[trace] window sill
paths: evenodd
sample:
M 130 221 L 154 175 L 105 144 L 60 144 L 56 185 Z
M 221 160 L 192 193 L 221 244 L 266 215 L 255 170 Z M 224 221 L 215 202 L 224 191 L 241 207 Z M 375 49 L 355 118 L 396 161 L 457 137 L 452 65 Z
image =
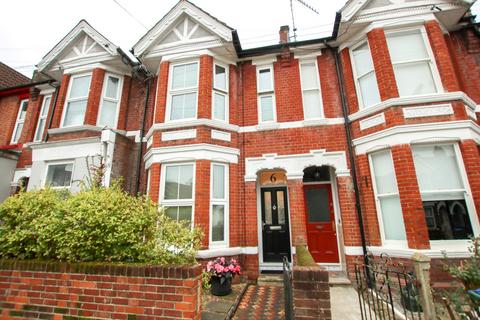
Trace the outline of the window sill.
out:
M 90 125 L 80 125 L 78 126 L 72 126 L 62 127 L 58 128 L 48 129 L 48 134 L 54 135 L 55 134 L 69 133 L 83 131 L 96 131 L 100 132 L 104 129 L 101 127 Z
M 268 123 L 262 123 L 257 125 L 256 127 L 257 131 L 264 131 L 275 130 L 280 128 L 280 124 L 276 122 L 272 122 Z

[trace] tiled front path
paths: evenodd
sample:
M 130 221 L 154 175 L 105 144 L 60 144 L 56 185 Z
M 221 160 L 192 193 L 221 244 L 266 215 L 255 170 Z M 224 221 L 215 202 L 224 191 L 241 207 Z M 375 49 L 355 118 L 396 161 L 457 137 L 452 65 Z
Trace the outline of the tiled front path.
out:
M 264 320 L 271 319 L 285 319 L 284 306 L 284 299 L 283 286 L 266 286 L 250 285 L 247 290 L 237 310 L 233 319 L 241 320 L 260 319 Z

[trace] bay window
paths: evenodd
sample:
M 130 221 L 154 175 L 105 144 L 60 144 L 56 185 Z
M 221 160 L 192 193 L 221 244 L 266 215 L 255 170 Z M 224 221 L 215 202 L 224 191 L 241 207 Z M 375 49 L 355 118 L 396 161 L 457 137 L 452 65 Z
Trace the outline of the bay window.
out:
M 28 105 L 28 101 L 27 99 L 20 101 L 20 104 L 15 124 L 14 129 L 11 140 L 11 144 L 17 144 L 21 136 L 23 129 L 27 111 Z
M 193 219 L 194 195 L 194 176 L 195 172 L 194 168 L 194 164 L 167 164 L 161 167 L 163 172 L 162 183 L 161 205 L 165 208 L 165 212 L 167 216 L 175 220 L 182 220 L 191 223 Z
M 84 125 L 84 121 L 88 98 L 90 87 L 91 79 L 91 75 L 84 75 L 72 76 L 70 83 L 69 91 L 67 96 L 67 100 L 65 104 L 65 109 L 63 115 L 63 120 L 62 125 L 63 127 Z
M 392 159 L 391 152 L 388 150 L 373 153 L 369 155 L 373 181 L 373 185 L 375 196 L 376 204 L 382 236 L 386 243 L 396 243 L 406 240 L 406 236 L 402 210 L 400 200 L 398 188 Z
M 267 67 L 257 67 L 257 88 L 258 110 L 259 123 L 266 122 L 276 122 L 276 112 L 274 91 L 273 70 L 272 65 Z
M 212 246 L 219 245 L 228 245 L 228 237 L 229 211 L 228 204 L 229 190 L 228 186 L 229 180 L 228 178 L 229 170 L 228 166 L 224 164 L 212 163 L 211 168 L 210 217 L 210 242 Z
M 320 86 L 319 75 L 318 69 L 316 61 L 312 60 L 313 61 L 304 61 L 300 63 L 301 84 L 302 90 L 302 95 L 304 114 L 304 119 L 318 119 L 324 117 Z
M 228 69 L 224 66 L 218 64 L 214 64 L 213 92 L 213 107 L 212 118 L 216 120 L 224 121 L 228 121 Z
M 352 50 L 351 53 L 356 87 L 359 98 L 360 108 L 366 108 L 381 102 L 374 66 L 368 42 L 363 42 Z
M 197 107 L 198 79 L 198 62 L 190 62 L 188 63 L 177 64 L 171 66 L 170 77 L 169 99 L 169 103 L 167 111 L 167 119 L 172 120 L 178 120 L 193 119 L 196 117 Z
M 49 110 L 52 96 L 50 94 L 49 96 L 45 96 L 43 100 L 40 112 L 37 127 L 35 133 L 34 141 L 37 142 L 41 140 L 42 139 Z
M 121 81 L 120 77 L 109 74 L 108 73 L 105 77 L 104 85 L 100 109 L 100 113 L 98 118 L 97 125 L 103 127 L 107 126 L 111 128 L 116 128 L 117 124 L 119 107 L 119 103 L 121 92 Z
M 58 164 L 47 164 L 47 170 L 45 182 L 45 186 L 53 188 L 69 188 L 71 185 L 73 173 L 73 163 L 64 163 Z
M 460 168 L 460 162 L 458 159 L 459 152 L 455 144 L 442 144 L 440 145 L 416 145 L 412 146 L 412 150 L 417 178 L 425 212 L 425 218 L 429 234 L 430 240 L 452 240 L 467 239 L 474 234 L 466 200 L 467 191 Z

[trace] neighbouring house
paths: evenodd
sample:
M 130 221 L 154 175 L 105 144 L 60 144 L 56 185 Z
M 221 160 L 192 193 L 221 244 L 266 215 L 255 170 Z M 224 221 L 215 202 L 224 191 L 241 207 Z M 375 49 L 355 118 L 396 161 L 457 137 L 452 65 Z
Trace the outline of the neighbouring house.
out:
M 249 277 L 254 278 L 263 270 L 280 270 L 283 256 L 293 259 L 296 245 L 307 245 L 316 262 L 332 269 L 347 269 L 367 249 L 375 255 L 385 252 L 394 258 L 407 259 L 417 250 L 436 260 L 444 249 L 453 258 L 468 257 L 467 240 L 471 235 L 480 235 L 480 120 L 480 36 L 469 10 L 474 1 L 440 0 L 349 0 L 338 13 L 331 37 L 294 42 L 286 26 L 280 28 L 278 44 L 243 50 L 237 31 L 188 1 L 181 0 L 126 53 L 84 21 L 80 21 L 38 64 L 38 74 L 47 75 L 54 83 L 35 86 L 39 95 L 28 103 L 22 134 L 12 134 L 13 123 L 0 129 L 3 145 L 23 144 L 12 182 L 28 176 L 28 190 L 49 186 L 77 191 L 90 166 L 104 160 L 106 186 L 115 178 L 123 177 L 126 191 L 145 193 L 164 207 L 171 218 L 187 220 L 205 233 L 199 260 L 225 255 L 239 258 Z M 11 112 L 16 113 L 24 96 L 15 95 Z

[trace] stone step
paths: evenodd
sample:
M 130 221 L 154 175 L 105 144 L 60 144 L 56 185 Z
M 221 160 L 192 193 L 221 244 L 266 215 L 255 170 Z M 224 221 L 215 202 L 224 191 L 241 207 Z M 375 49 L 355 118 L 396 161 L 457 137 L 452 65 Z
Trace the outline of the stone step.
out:
M 352 284 L 351 280 L 348 277 L 343 271 L 331 271 L 333 272 L 329 272 L 329 285 L 332 286 L 351 286 Z
M 257 280 L 257 285 L 260 286 L 283 286 L 283 274 L 261 274 Z

